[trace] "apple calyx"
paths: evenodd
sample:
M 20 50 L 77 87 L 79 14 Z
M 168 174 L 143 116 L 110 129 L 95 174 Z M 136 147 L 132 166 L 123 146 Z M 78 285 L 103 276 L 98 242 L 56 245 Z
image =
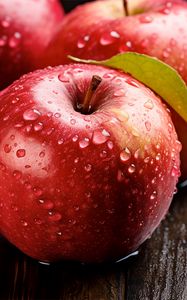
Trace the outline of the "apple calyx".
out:
M 129 16 L 128 5 L 128 1 L 127 0 L 123 0 L 123 4 L 126 17 L 127 16 Z
M 81 111 L 79 111 L 83 114 L 89 114 L 92 109 L 92 99 L 94 94 L 96 90 L 100 84 L 102 80 L 102 78 L 100 76 L 94 75 L 93 76 L 88 89 L 86 94 L 82 105 L 81 106 Z

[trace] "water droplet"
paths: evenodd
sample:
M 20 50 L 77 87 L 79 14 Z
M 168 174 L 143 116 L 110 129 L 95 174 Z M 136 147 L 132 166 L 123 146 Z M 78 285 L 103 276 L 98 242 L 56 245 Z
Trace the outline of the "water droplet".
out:
M 110 45 L 116 42 L 120 37 L 120 36 L 117 32 L 113 31 L 109 32 L 111 33 L 104 33 L 100 39 L 100 43 L 103 47 L 104 46 Z
M 100 154 L 101 159 L 102 158 L 106 158 L 107 156 L 107 152 L 103 150 Z
M 156 198 L 157 192 L 155 191 L 154 190 L 150 197 L 151 200 L 154 200 Z
M 30 109 L 26 110 L 23 114 L 23 119 L 27 121 L 30 121 L 37 120 L 40 115 L 41 115 L 39 111 L 35 109 Z
M 151 130 L 151 123 L 148 121 L 145 122 L 145 126 L 148 132 L 149 131 Z
M 120 34 L 119 33 L 115 31 L 111 31 L 110 34 L 111 36 L 117 39 L 121 38 L 120 37 Z
M 102 132 L 102 133 L 105 137 L 109 137 L 110 135 L 110 134 L 107 130 L 103 129 Z
M 73 135 L 72 141 L 75 142 L 77 141 L 79 137 L 77 136 L 79 135 L 75 135 L 74 137 Z
M 4 149 L 5 153 L 10 153 L 10 152 L 12 148 L 9 144 L 5 144 Z
M 25 149 L 18 149 L 16 153 L 17 157 L 20 158 L 24 157 L 26 154 L 26 153 Z
M 13 176 L 18 180 L 21 178 L 22 174 L 20 171 L 15 170 L 14 172 L 13 170 Z
M 52 201 L 48 200 L 39 199 L 38 202 L 39 200 L 39 204 L 41 204 L 44 209 L 49 210 L 54 208 L 54 203 Z
M 114 145 L 112 141 L 108 141 L 107 144 L 108 147 L 111 151 L 113 149 Z
M 53 221 L 57 222 L 55 221 L 60 221 L 62 218 L 61 214 L 57 212 L 49 212 L 49 220 Z
M 39 157 L 42 158 L 45 156 L 45 152 L 43 151 L 42 150 L 39 154 Z
M 109 79 L 113 79 L 114 78 L 114 74 L 110 73 L 105 73 L 103 76 L 103 78 Z
M 114 92 L 114 96 L 119 97 L 126 95 L 125 94 L 125 90 L 124 89 L 120 89 Z
M 76 124 L 76 120 L 75 119 L 71 119 L 70 121 L 71 125 L 75 125 Z
M 0 38 L 0 47 L 2 47 L 6 45 L 7 41 L 7 37 L 5 36 L 4 36 Z
M 178 140 L 176 140 L 176 146 L 178 151 L 180 152 L 182 149 L 182 145 L 180 141 Z
M 127 41 L 125 44 L 128 48 L 132 48 L 132 42 L 131 41 Z
M 122 171 L 120 170 L 118 170 L 117 175 L 117 179 L 120 183 L 121 182 L 124 180 L 124 175 Z
M 61 116 L 61 114 L 59 113 L 55 113 L 54 116 L 56 118 L 60 118 Z
M 139 88 L 139 84 L 134 80 L 130 78 L 127 78 L 126 81 L 128 84 L 133 86 L 137 88 Z
M 155 158 L 158 162 L 161 158 L 161 155 L 162 154 L 158 153 Z
M 128 169 L 128 172 L 131 174 L 135 172 L 135 168 L 136 169 L 134 164 L 131 164 Z
M 178 167 L 175 165 L 174 165 L 171 171 L 171 175 L 172 177 L 176 177 L 180 176 L 180 172 Z
M 153 19 L 151 16 L 145 15 L 141 15 L 139 18 L 140 23 L 150 23 L 154 20 Z
M 41 188 L 35 187 L 34 186 L 33 190 L 36 196 L 38 197 L 42 195 L 43 194 L 43 190 Z
M 10 47 L 10 48 L 14 48 L 18 46 L 20 42 L 21 36 L 22 35 L 18 32 L 15 32 L 13 36 L 10 38 L 8 43 Z
M 61 137 L 58 141 L 58 145 L 62 145 L 64 143 L 64 139 L 62 138 Z
M 144 103 L 144 107 L 148 109 L 153 109 L 154 106 L 152 100 L 149 100 Z
M 10 138 L 12 140 L 16 139 L 15 138 L 15 135 L 11 135 Z
M 120 155 L 120 159 L 122 162 L 126 162 L 131 158 L 131 154 L 130 150 L 126 147 L 123 151 L 121 151 Z
M 106 142 L 108 138 L 108 134 L 102 134 L 104 133 L 104 129 L 102 132 L 98 130 L 96 130 L 95 132 L 94 130 L 93 139 L 93 143 L 96 144 L 102 144 Z
M 58 77 L 59 81 L 63 82 L 64 83 L 68 83 L 70 81 L 69 77 L 68 77 L 63 74 L 59 74 Z
M 87 164 L 84 168 L 86 172 L 90 172 L 92 168 L 92 165 L 91 164 Z
M 3 19 L 1 23 L 2 27 L 7 28 L 10 26 L 10 21 L 7 19 L 4 20 Z
M 74 163 L 78 163 L 79 161 L 79 157 L 78 157 L 74 159 Z
M 85 138 L 79 141 L 79 147 L 83 149 L 84 148 L 88 147 L 90 142 L 89 138 Z
M 40 122 L 34 125 L 34 130 L 37 132 L 42 130 L 43 128 L 43 123 Z
M 42 220 L 38 218 L 35 218 L 34 221 L 35 224 L 40 225 L 42 224 Z
M 84 37 L 79 39 L 77 43 L 77 47 L 80 49 L 84 48 L 85 47 L 87 42 L 90 40 L 90 36 L 88 35 L 84 36 Z
M 29 226 L 28 225 L 28 224 L 25 220 L 21 220 L 22 225 L 25 227 Z
M 145 158 L 144 161 L 146 163 L 148 163 L 150 159 L 150 157 L 149 156 Z

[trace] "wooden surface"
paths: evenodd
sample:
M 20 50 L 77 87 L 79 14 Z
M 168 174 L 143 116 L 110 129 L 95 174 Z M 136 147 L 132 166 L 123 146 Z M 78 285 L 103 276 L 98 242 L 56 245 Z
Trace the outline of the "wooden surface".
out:
M 128 261 L 115 264 L 92 266 L 87 266 L 74 263 L 62 263 L 51 265 L 43 265 L 23 255 L 2 238 L 0 240 L 0 300 L 48 299 L 53 300 L 59 299 L 68 300 L 112 300 L 110 299 L 120 300 L 187 300 L 187 190 L 183 189 L 175 197 L 169 213 L 166 218 L 150 239 L 143 245 L 138 256 L 130 258 Z

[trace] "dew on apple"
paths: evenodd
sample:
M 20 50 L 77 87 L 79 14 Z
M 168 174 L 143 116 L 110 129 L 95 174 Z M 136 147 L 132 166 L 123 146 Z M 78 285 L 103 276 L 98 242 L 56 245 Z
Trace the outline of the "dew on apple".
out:
M 39 111 L 35 109 L 30 109 L 26 110 L 23 114 L 23 119 L 26 121 L 32 121 L 37 120 L 40 115 L 41 115 Z
M 155 158 L 157 162 L 158 161 L 161 159 L 161 153 L 158 153 Z
M 70 82 L 70 78 L 69 77 L 64 75 L 65 74 L 59 74 L 58 77 L 59 81 L 63 82 L 64 83 L 69 83 Z
M 74 142 L 78 141 L 79 137 L 80 136 L 76 135 L 74 137 L 73 135 L 72 141 Z
M 150 23 L 154 20 L 153 19 L 151 16 L 145 15 L 141 15 L 139 18 L 140 23 Z
M 114 96 L 119 97 L 126 95 L 125 94 L 125 90 L 124 89 L 120 89 L 114 92 Z
M 21 37 L 21 34 L 19 32 L 15 32 L 13 36 L 10 38 L 8 43 L 10 48 L 15 48 L 19 45 Z
M 46 132 L 47 136 L 50 136 L 55 130 L 55 128 L 53 127 L 51 128 L 49 128 Z
M 75 125 L 76 124 L 76 120 L 75 119 L 71 119 L 70 121 L 71 125 Z
M 147 164 L 150 160 L 150 157 L 148 156 L 144 158 L 144 162 Z
M 54 203 L 53 202 L 49 200 L 40 199 L 38 200 L 39 204 L 41 204 L 44 209 L 49 210 L 54 208 Z
M 32 129 L 32 124 L 27 125 L 25 127 L 25 131 L 28 133 L 30 133 Z M 23 127 L 21 126 L 19 126 L 19 127 Z M 17 127 L 18 127 L 18 126 L 17 126 Z
M 100 39 L 99 41 L 102 46 L 107 46 L 116 42 L 120 37 L 121 36 L 116 35 L 112 35 L 114 31 L 113 31 L 109 33 L 103 33 L 103 34 Z
M 91 36 L 88 35 L 84 36 L 85 37 L 79 39 L 77 43 L 77 47 L 80 49 L 84 48 L 85 47 L 87 42 L 89 41 L 90 37 Z
M 2 47 L 6 45 L 7 41 L 7 40 L 6 36 L 4 36 L 0 38 L 0 47 Z
M 35 195 L 39 197 L 40 196 L 43 194 L 43 189 L 42 189 L 38 187 L 34 187 L 33 190 Z
M 151 130 L 151 123 L 148 121 L 145 122 L 145 126 L 148 132 L 149 131 Z
M 128 84 L 133 86 L 134 87 L 139 88 L 140 87 L 138 83 L 134 80 L 129 77 L 130 78 L 128 78 L 125 80 Z
M 37 132 L 42 130 L 43 128 L 43 124 L 44 123 L 40 122 L 34 125 L 34 131 L 36 131 Z
M 108 149 L 112 150 L 114 146 L 113 142 L 112 141 L 108 141 L 107 143 Z
M 55 113 L 54 116 L 56 118 L 60 118 L 61 116 L 61 114 L 59 113 Z
M 86 172 L 90 172 L 92 169 L 92 165 L 91 164 L 87 164 L 87 166 L 86 164 L 84 168 Z
M 89 146 L 90 142 L 89 138 L 86 137 L 84 138 L 83 139 L 79 141 L 79 147 L 83 149 Z
M 28 225 L 28 224 L 25 220 L 21 220 L 22 225 L 25 227 L 29 226 Z
M 103 78 L 108 79 L 113 79 L 115 77 L 113 73 L 105 73 L 103 76 Z
M 103 130 L 102 132 L 99 130 L 95 130 L 93 134 L 93 136 L 92 140 L 94 144 L 99 144 L 97 145 L 105 143 L 108 139 L 109 135 L 108 137 L 108 134 L 104 135 L 106 134 L 103 134 Z
M 10 26 L 10 20 L 6 19 L 4 19 L 4 21 L 3 19 L 1 23 L 2 27 L 7 28 Z
M 131 159 L 131 154 L 130 150 L 126 147 L 125 149 L 121 151 L 120 155 L 120 159 L 122 163 L 129 161 L 130 157 Z
M 26 153 L 25 149 L 18 149 L 16 152 L 16 156 L 19 158 L 21 158 L 25 156 L 26 154 Z
M 47 214 L 49 214 L 49 218 L 48 216 L 49 220 L 57 222 L 61 220 L 62 219 L 62 215 L 60 213 L 56 212 L 51 212 L 51 211 Z
M 40 159 L 41 158 L 45 157 L 45 152 L 43 151 L 42 150 L 39 154 Z
M 120 170 L 118 170 L 117 175 L 117 179 L 120 183 L 121 182 L 124 180 L 124 175 L 122 171 Z
M 4 152 L 6 153 L 10 153 L 10 152 L 12 148 L 9 144 L 5 144 L 4 147 Z
M 151 108 L 152 110 L 154 106 L 152 100 L 149 100 L 144 103 L 144 107 L 151 110 Z
M 136 168 L 134 164 L 131 164 L 128 169 L 128 171 L 131 175 L 132 174 L 135 172 Z

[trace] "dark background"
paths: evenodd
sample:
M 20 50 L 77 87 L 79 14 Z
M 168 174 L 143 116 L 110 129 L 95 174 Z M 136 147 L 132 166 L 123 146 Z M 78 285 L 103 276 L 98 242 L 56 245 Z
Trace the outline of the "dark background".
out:
M 62 3 L 66 12 L 70 11 L 72 9 L 79 4 L 83 4 L 83 3 L 92 1 L 94 0 L 61 0 Z

